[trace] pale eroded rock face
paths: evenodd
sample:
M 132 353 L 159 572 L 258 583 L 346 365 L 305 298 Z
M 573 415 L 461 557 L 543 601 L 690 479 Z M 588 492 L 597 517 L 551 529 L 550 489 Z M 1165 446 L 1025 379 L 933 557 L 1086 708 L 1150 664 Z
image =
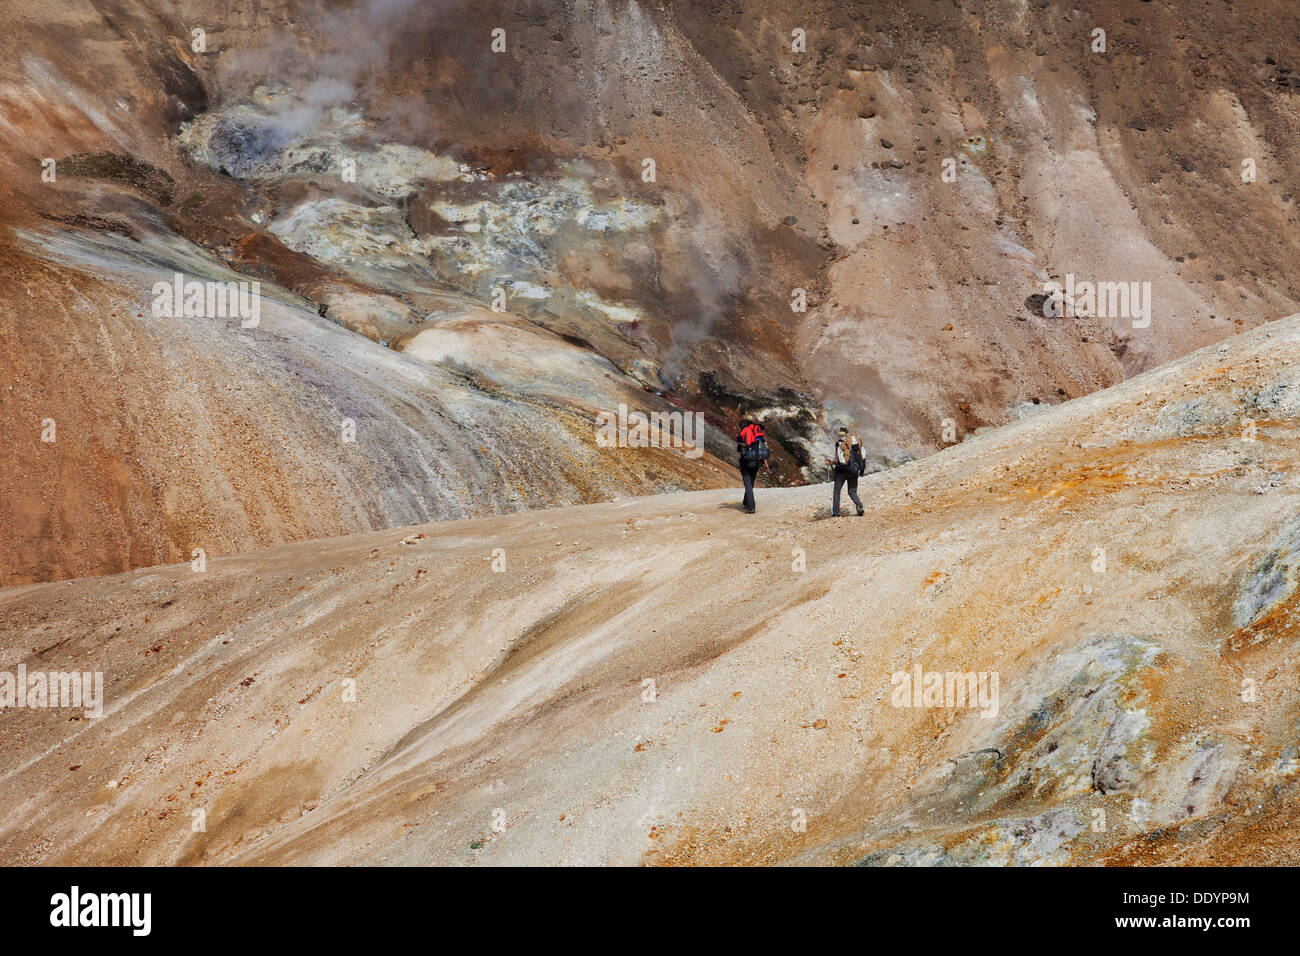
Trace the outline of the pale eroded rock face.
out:
M 384 322 L 394 337 L 423 327 L 381 311 L 398 300 L 327 295 L 326 318 L 317 315 L 306 301 L 272 284 L 262 287 L 258 327 L 243 329 L 238 318 L 155 316 L 151 289 L 177 274 L 222 281 L 246 280 L 194 245 L 167 233 L 19 232 L 22 254 L 43 263 L 43 276 L 82 273 L 81 296 L 56 315 L 83 331 L 72 347 L 88 372 L 66 386 L 75 392 L 57 418 L 59 434 L 51 453 L 68 449 L 70 474 L 54 468 L 7 499 L 15 546 L 5 554 L 9 573 L 19 581 L 81 575 L 87 568 L 159 564 L 188 558 L 195 548 L 214 556 L 271 544 L 447 518 L 470 517 L 665 490 L 730 484 L 729 469 L 710 454 L 690 458 L 676 448 L 622 449 L 597 446 L 595 416 L 620 405 L 653 409 L 650 397 L 606 361 L 526 322 L 444 296 L 445 322 L 465 332 L 436 355 L 416 331 L 414 356 L 380 345 L 349 330 L 367 321 Z M 83 529 L 76 512 L 100 489 L 94 461 L 81 460 L 96 444 L 129 464 L 112 471 L 111 504 Z M 49 355 L 52 343 L 35 325 L 24 331 L 35 356 Z M 23 507 L 40 508 L 66 530 L 46 535 Z M 49 393 L 35 393 L 27 401 L 50 402 Z M 717 450 L 721 439 L 714 433 L 703 436 Z M 107 434 L 102 418 L 119 414 Z M 32 389 L 27 372 L 15 384 Z

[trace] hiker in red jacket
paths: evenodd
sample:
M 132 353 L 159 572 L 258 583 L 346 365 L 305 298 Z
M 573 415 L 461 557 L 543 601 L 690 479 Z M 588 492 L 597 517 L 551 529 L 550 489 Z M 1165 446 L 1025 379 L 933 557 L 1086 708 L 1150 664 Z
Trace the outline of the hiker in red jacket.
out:
M 740 470 L 744 484 L 743 506 L 746 513 L 751 514 L 755 513 L 754 484 L 759 467 L 770 467 L 767 462 L 769 453 L 764 431 L 761 426 L 750 418 L 745 418 L 736 439 Z

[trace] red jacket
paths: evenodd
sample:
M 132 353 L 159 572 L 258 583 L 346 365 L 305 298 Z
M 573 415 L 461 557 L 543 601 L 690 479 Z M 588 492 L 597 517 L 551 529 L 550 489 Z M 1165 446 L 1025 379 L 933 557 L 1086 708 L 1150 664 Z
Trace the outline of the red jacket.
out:
M 747 445 L 752 443 L 761 437 L 765 437 L 765 434 L 761 426 L 755 423 L 751 423 L 743 427 L 738 434 L 737 439 L 738 448 L 742 448 Z

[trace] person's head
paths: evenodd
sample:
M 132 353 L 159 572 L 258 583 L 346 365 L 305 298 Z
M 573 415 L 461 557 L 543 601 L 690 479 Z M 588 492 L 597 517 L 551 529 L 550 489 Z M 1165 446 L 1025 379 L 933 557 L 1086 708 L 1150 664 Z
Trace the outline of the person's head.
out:
M 847 425 L 840 425 L 838 430 L 839 434 L 842 438 L 848 436 L 849 432 Z

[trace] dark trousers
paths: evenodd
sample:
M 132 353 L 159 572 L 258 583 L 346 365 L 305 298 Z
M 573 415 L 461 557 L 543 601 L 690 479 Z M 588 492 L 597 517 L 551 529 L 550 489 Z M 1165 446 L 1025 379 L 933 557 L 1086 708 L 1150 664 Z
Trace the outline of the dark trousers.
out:
M 746 511 L 755 511 L 754 485 L 758 470 L 757 466 L 752 468 L 741 466 L 740 470 L 744 484 L 744 492 L 743 505 Z
M 839 516 L 841 489 L 847 483 L 849 496 L 859 512 L 863 512 L 863 505 L 857 494 L 857 488 L 858 476 L 835 473 L 834 478 L 833 507 L 832 516 Z

